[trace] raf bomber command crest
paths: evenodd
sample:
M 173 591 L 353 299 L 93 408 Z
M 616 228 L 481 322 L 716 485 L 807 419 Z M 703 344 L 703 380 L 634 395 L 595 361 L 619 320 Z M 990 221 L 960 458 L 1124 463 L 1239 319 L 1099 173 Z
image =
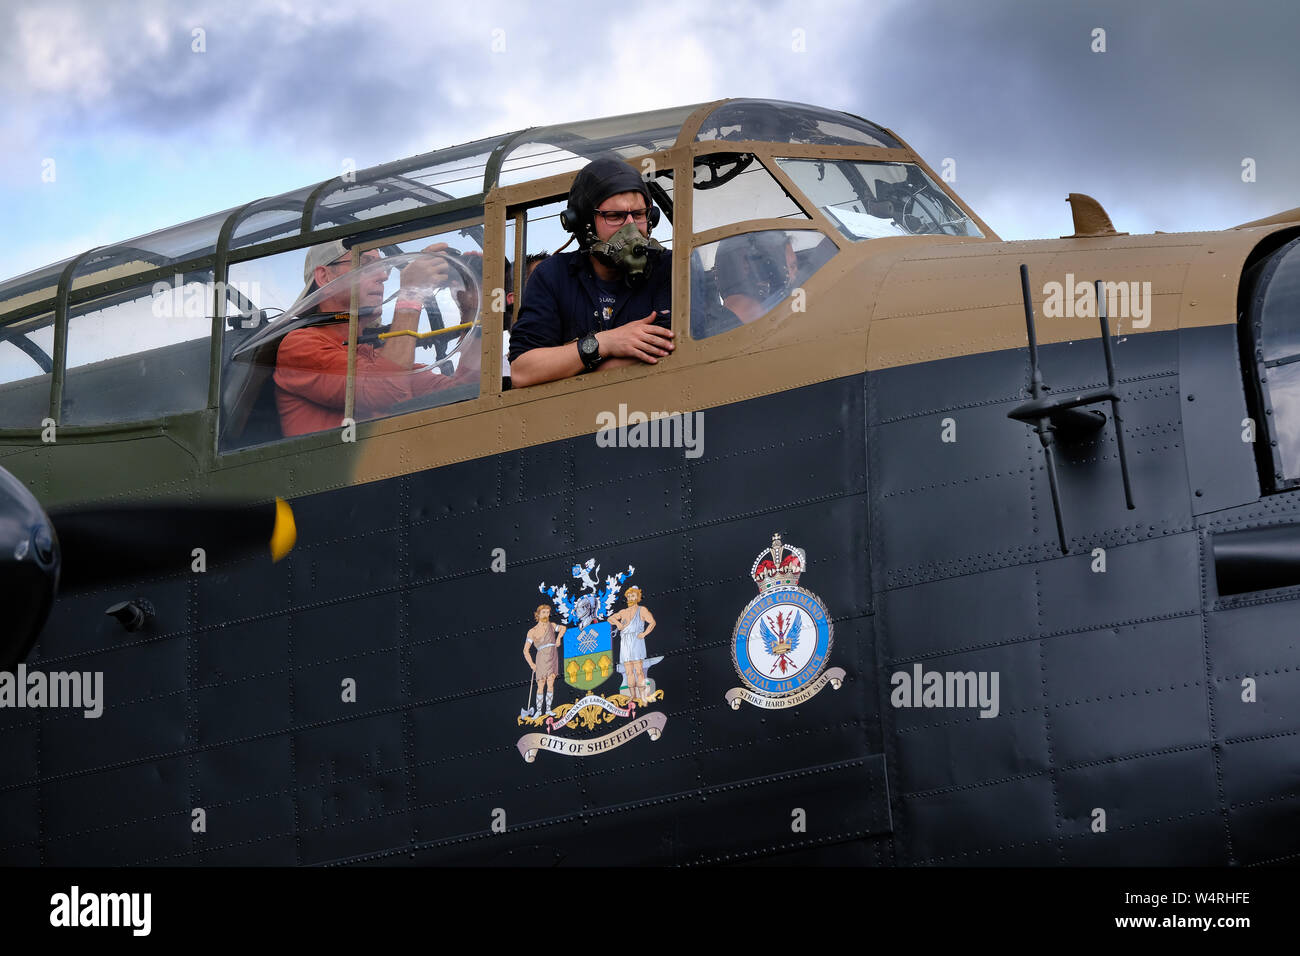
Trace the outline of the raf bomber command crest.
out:
M 615 611 L 619 591 L 634 572 L 633 566 L 600 582 L 600 566 L 592 559 L 572 568 L 576 594 L 570 595 L 567 586 L 539 585 L 539 591 L 552 600 L 537 607 L 523 645 L 523 655 L 532 673 L 527 701 L 516 724 L 538 728 L 517 740 L 518 752 L 531 764 L 541 750 L 569 756 L 593 756 L 620 746 L 643 734 L 657 741 L 668 716 L 650 709 L 664 696 L 647 673 L 663 656 L 648 657 L 647 640 L 657 625 L 654 616 L 642 601 L 642 590 L 634 585 L 625 588 L 625 608 Z
M 745 686 L 727 691 L 726 700 L 735 711 L 743 701 L 764 709 L 779 709 L 797 706 L 812 698 L 829 683 L 834 690 L 840 687 L 846 672 L 838 667 L 826 669 L 832 643 L 832 627 L 827 610 L 817 596 L 797 585 L 805 567 L 805 551 L 783 543 L 779 534 L 775 534 L 770 549 L 760 552 L 750 572 L 761 593 L 746 606 L 737 623 L 731 646 L 734 665 Z

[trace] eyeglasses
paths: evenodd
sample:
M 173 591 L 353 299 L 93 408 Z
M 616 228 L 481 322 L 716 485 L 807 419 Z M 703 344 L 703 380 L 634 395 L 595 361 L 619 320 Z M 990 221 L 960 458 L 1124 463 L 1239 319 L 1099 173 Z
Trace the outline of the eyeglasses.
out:
M 646 222 L 649 210 L 647 207 L 635 210 L 621 210 L 615 211 L 595 210 L 596 215 L 602 217 L 607 225 L 621 225 L 630 216 L 634 222 L 638 224 Z
M 370 265 L 381 260 L 383 257 L 378 254 L 371 254 L 367 255 L 363 255 L 361 262 L 362 266 Z M 331 267 L 351 266 L 351 258 L 350 255 L 326 264 Z
M 374 264 L 380 262 L 384 257 L 377 254 L 362 256 L 361 267 L 370 267 L 370 271 L 386 279 L 391 273 L 393 267 L 378 267 Z M 325 264 L 329 268 L 340 268 L 345 273 L 351 271 L 351 258 L 347 257 Z

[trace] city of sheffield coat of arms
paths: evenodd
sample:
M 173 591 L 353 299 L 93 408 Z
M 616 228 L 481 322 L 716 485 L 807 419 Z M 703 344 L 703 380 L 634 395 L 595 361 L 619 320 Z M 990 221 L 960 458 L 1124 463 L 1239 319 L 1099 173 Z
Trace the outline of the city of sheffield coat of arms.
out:
M 664 697 L 647 672 L 664 658 L 647 655 L 646 642 L 657 622 L 642 601 L 642 590 L 633 584 L 624 589 L 625 607 L 615 611 L 619 592 L 635 572 L 633 567 L 600 580 L 600 566 L 591 559 L 571 569 L 576 591 L 570 596 L 568 585 L 538 587 L 551 601 L 537 606 L 523 645 L 523 655 L 532 672 L 526 704 L 517 718 L 517 725 L 539 728 L 519 738 L 517 748 L 525 760 L 531 763 L 542 750 L 568 756 L 593 756 L 623 745 L 643 734 L 656 741 L 668 719 L 666 713 L 648 710 Z M 573 701 L 556 703 L 556 682 L 560 696 L 574 695 Z
M 825 669 L 831 650 L 833 631 L 826 607 L 816 595 L 798 586 L 805 564 L 805 551 L 782 542 L 780 534 L 775 534 L 769 549 L 759 553 L 749 573 L 760 592 L 745 608 L 737 622 L 730 648 L 736 670 L 745 686 L 729 690 L 724 697 L 733 710 L 739 709 L 742 701 L 763 709 L 782 709 L 800 705 L 820 692 L 827 684 L 838 691 L 846 674 L 840 667 Z

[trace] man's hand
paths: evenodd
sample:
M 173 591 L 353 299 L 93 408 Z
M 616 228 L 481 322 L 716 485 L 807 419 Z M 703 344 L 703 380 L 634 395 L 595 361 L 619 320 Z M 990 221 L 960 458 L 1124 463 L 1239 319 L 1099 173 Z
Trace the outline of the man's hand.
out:
M 652 311 L 647 317 L 596 334 L 602 356 L 634 359 L 651 364 L 656 364 L 659 358 L 667 355 L 675 349 L 673 331 L 653 324 L 658 315 L 657 311 Z
M 456 253 L 444 242 L 439 242 L 422 249 L 421 253 L 428 254 L 409 263 L 401 269 L 401 287 L 405 290 L 422 293 L 426 297 L 449 283 L 452 268 L 444 257 L 431 255 L 437 253 Z
M 481 363 L 481 351 L 482 347 L 481 332 L 480 328 L 475 328 L 463 336 L 458 349 L 461 357 L 456 374 L 466 375 L 473 373 L 477 376 Z
M 596 334 L 603 360 L 598 368 L 602 370 L 634 365 L 640 363 L 656 364 L 659 358 L 668 354 L 675 349 L 673 331 L 652 324 L 659 313 L 653 312 L 642 319 Z M 569 377 L 583 371 L 583 363 L 574 342 L 558 346 L 535 348 L 523 353 L 511 363 L 511 375 L 514 387 L 524 387 Z

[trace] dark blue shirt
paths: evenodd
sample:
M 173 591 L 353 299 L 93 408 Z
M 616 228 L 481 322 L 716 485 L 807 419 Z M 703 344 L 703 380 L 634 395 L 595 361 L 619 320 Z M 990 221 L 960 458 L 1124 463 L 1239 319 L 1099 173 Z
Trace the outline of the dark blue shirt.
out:
M 510 362 L 533 348 L 558 346 L 575 341 L 590 332 L 597 332 L 643 318 L 652 311 L 658 311 L 657 325 L 670 328 L 671 290 L 671 253 L 650 251 L 652 266 L 647 278 L 633 287 L 619 280 L 609 323 L 602 322 L 601 290 L 586 253 L 576 251 L 551 255 L 539 265 L 528 280 L 518 316 L 510 331 Z

